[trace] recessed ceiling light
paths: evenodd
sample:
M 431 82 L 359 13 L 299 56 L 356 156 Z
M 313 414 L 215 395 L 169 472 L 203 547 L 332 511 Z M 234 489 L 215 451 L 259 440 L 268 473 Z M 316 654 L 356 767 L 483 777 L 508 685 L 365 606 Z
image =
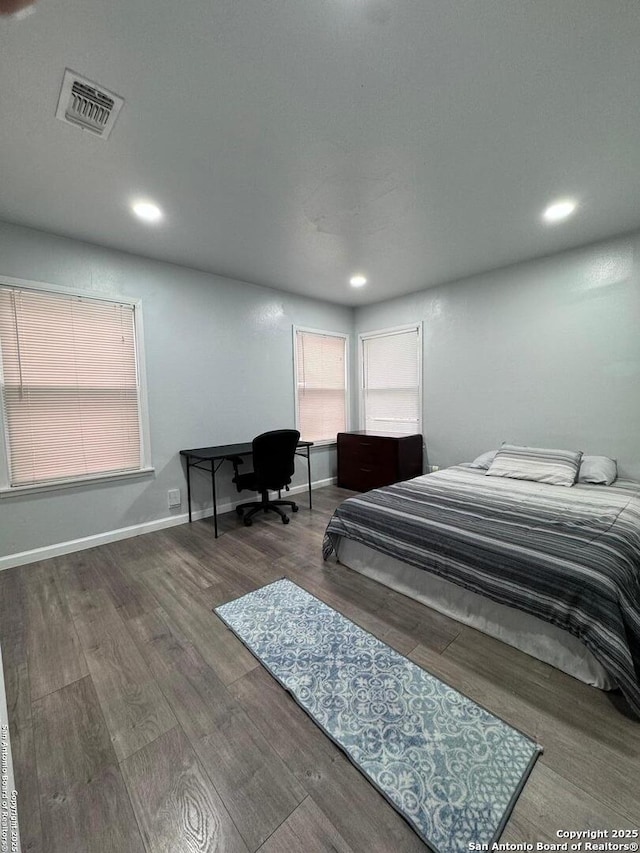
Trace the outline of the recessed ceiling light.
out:
M 155 204 L 148 201 L 140 201 L 132 203 L 131 207 L 136 216 L 146 222 L 153 223 L 160 221 L 163 217 L 163 211 Z
M 575 212 L 578 203 L 572 199 L 561 199 L 554 202 L 547 207 L 543 214 L 543 219 L 550 224 L 564 220 Z
M 367 282 L 367 278 L 362 275 L 354 275 L 350 280 L 351 286 L 356 287 L 360 287 L 364 286 Z

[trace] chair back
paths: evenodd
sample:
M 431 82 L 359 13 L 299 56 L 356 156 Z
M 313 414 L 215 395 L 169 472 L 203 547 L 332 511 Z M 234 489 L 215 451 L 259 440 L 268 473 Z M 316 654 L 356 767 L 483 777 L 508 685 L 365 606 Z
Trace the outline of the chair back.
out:
M 295 467 L 294 455 L 301 434 L 296 430 L 285 429 L 266 432 L 253 439 L 253 465 L 255 477 L 260 489 L 277 490 L 282 488 L 290 483 Z

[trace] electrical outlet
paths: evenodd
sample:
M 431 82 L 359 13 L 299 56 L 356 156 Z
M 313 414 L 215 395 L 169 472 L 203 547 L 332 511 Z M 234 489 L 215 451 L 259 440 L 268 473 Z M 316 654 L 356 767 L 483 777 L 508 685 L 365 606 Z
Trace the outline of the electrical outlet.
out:
M 180 507 L 181 505 L 181 495 L 179 489 L 169 489 L 168 492 L 168 504 L 169 508 Z

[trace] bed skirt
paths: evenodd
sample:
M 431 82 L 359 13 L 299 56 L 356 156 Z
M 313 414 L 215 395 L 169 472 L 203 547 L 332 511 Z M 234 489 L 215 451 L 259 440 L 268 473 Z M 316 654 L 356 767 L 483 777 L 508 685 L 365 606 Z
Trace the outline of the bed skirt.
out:
M 590 685 L 606 690 L 614 688 L 611 678 L 589 650 L 573 635 L 528 613 L 491 600 L 423 570 L 411 566 L 352 540 L 340 538 L 337 552 L 340 563 L 469 626 L 498 639 Z

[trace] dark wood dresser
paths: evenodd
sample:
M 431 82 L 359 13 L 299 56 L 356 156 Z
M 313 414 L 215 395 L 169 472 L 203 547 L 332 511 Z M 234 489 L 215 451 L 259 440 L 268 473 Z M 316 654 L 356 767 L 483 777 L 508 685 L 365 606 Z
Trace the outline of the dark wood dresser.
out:
M 338 486 L 356 491 L 366 491 L 418 476 L 423 473 L 423 439 L 421 434 L 407 435 L 396 433 L 375 433 L 368 430 L 337 433 L 337 472 Z

